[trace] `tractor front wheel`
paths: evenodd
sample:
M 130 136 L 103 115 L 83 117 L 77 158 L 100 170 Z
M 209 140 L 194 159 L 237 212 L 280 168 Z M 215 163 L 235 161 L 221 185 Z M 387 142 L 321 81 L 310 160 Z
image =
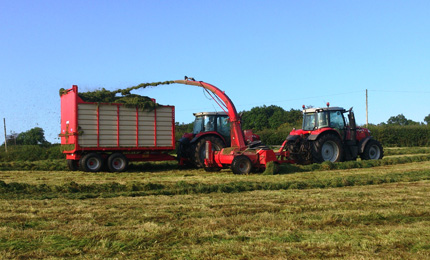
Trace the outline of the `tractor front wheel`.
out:
M 343 161 L 344 152 L 342 144 L 340 138 L 331 134 L 327 134 L 322 136 L 314 142 L 313 153 L 313 161 L 316 163 L 321 163 L 325 161 L 335 162 L 339 162 Z
M 375 160 L 382 159 L 383 155 L 383 150 L 382 145 L 376 140 L 372 139 L 370 140 L 369 140 L 365 147 L 363 154 L 361 154 L 361 159 L 366 160 Z

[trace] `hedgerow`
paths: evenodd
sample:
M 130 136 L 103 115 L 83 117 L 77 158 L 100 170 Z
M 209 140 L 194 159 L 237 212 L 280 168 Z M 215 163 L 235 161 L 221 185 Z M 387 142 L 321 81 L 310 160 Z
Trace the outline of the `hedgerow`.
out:
M 25 161 L 30 161 L 30 162 L 42 160 L 55 159 L 65 159 L 65 155 L 60 151 L 61 147 L 58 143 L 53 145 L 49 145 L 45 146 L 39 145 L 20 145 L 8 146 L 7 153 L 3 148 L 0 152 L 0 162 Z
M 371 131 L 371 135 L 375 137 L 378 140 L 385 146 L 407 147 L 418 146 L 422 147 L 430 145 L 430 127 L 426 125 L 393 126 L 385 125 L 383 126 L 369 126 L 369 130 Z

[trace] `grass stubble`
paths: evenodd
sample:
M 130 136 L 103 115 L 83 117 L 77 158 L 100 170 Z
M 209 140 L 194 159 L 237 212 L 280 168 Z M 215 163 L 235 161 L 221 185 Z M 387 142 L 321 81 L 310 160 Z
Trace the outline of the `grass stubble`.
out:
M 302 172 L 280 175 L 259 175 L 237 176 L 228 171 L 210 175 L 199 170 L 178 170 L 123 173 L 119 174 L 103 173 L 92 174 L 79 172 L 8 171 L 0 172 L 0 179 L 7 183 L 18 182 L 36 185 L 60 185 L 72 182 L 87 184 L 119 183 L 125 185 L 136 182 L 158 184 L 167 189 L 185 183 L 215 185 L 230 183 L 254 183 L 257 189 L 231 192 L 216 191 L 207 193 L 189 193 L 169 195 L 153 195 L 135 196 L 131 193 L 118 193 L 114 196 L 88 198 L 64 196 L 43 199 L 35 194 L 13 197 L 2 194 L 0 206 L 0 259 L 58 259 L 69 258 L 88 259 L 313 259 L 428 259 L 430 255 L 430 203 L 428 199 L 430 192 L 430 162 L 416 162 L 403 164 L 357 169 Z M 338 180 L 351 180 L 356 177 L 356 185 L 335 185 L 279 188 L 266 190 L 257 188 L 266 183 L 311 183 Z M 368 181 L 377 176 L 389 176 L 389 182 Z M 401 178 L 402 173 L 417 174 L 421 179 Z

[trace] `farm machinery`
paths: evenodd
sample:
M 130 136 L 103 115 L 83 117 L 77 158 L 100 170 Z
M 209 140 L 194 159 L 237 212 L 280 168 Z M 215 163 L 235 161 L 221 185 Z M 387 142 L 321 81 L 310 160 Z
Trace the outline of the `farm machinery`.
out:
M 231 168 L 234 174 L 245 174 L 266 169 L 270 162 L 276 168 L 283 163 L 308 163 L 328 161 L 337 162 L 345 160 L 354 160 L 359 156 L 363 159 L 380 159 L 383 155 L 382 145 L 370 136 L 370 131 L 364 128 L 357 127 L 352 109 L 347 111 L 342 108 L 335 107 L 303 109 L 303 129 L 292 131 L 277 151 L 273 150 L 262 144 L 258 135 L 253 134 L 251 130 L 242 130 L 239 116 L 233 103 L 225 93 L 211 84 L 185 77 L 184 80 L 169 81 L 156 83 L 156 85 L 177 83 L 202 87 L 225 112 L 208 112 L 196 113 L 193 133 L 184 134 L 179 141 L 178 157 L 169 154 L 175 149 L 175 123 L 173 106 L 160 106 L 152 99 L 148 101 L 151 105 L 149 110 L 114 102 L 100 102 L 85 100 L 79 96 L 77 85 L 67 90 L 60 91 L 61 101 L 61 143 L 70 169 L 95 172 L 105 169 L 115 172 L 126 171 L 129 161 L 156 161 L 179 160 L 180 164 L 192 164 L 198 167 L 203 167 L 207 171 L 218 171 L 225 168 Z M 349 126 L 343 115 L 348 112 Z M 141 85 L 130 88 L 137 89 Z
M 194 113 L 195 118 L 193 126 L 193 132 L 184 134 L 178 143 L 178 159 L 181 165 L 182 164 L 192 165 L 200 168 L 204 166 L 206 140 L 212 142 L 212 149 L 218 151 L 225 147 L 229 147 L 231 145 L 230 126 L 228 113 L 224 112 L 201 112 L 199 113 Z M 255 144 L 259 143 L 260 137 L 252 133 L 252 130 L 244 130 L 243 132 L 246 144 Z
M 273 162 L 276 166 L 282 163 L 294 162 L 288 158 L 289 152 L 284 149 L 286 142 L 284 142 L 283 146 L 276 152 L 261 144 L 259 137 L 253 134 L 251 130 L 242 131 L 240 118 L 233 103 L 225 93 L 213 85 L 201 81 L 197 81 L 186 77 L 185 80 L 176 80 L 175 83 L 198 86 L 204 88 L 218 104 L 224 110 L 224 114 L 214 115 L 214 116 L 226 119 L 230 122 L 230 146 L 224 147 L 218 138 L 210 134 L 202 138 L 194 145 L 188 146 L 195 155 L 190 157 L 197 161 L 207 171 L 218 171 L 224 168 L 231 168 L 234 174 L 247 174 L 253 171 L 264 170 L 269 162 Z M 182 146 L 186 144 L 190 138 L 185 135 L 182 139 Z M 202 113 L 201 116 L 210 115 Z M 196 121 L 200 118 L 198 113 Z
M 370 135 L 370 131 L 365 128 L 357 127 L 353 110 L 352 109 L 346 110 L 340 107 L 331 107 L 327 102 L 327 107 L 321 108 L 310 108 L 306 109 L 303 105 L 303 120 L 302 129 L 293 129 L 288 136 L 286 147 L 290 155 L 290 158 L 296 162 L 301 164 L 320 163 L 326 161 L 337 162 L 355 160 L 359 157 L 363 160 L 376 159 L 382 159 L 384 153 L 381 144 Z

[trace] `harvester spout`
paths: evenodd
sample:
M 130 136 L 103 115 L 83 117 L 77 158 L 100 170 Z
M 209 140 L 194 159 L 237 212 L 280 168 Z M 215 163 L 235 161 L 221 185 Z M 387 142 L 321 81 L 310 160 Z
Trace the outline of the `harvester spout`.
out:
M 246 147 L 243 134 L 240 123 L 240 119 L 233 103 L 230 99 L 225 93 L 225 92 L 210 84 L 202 81 L 196 81 L 192 78 L 185 77 L 185 80 L 175 80 L 174 82 L 179 84 L 192 85 L 196 86 L 201 87 L 215 95 L 217 99 L 213 98 L 215 102 L 217 102 L 223 110 L 228 113 L 229 119 L 231 123 L 231 147 L 237 147 L 241 148 Z M 219 102 L 220 99 L 223 102 Z M 211 95 L 212 97 L 211 93 L 207 92 Z M 226 107 L 227 111 L 225 111 Z

